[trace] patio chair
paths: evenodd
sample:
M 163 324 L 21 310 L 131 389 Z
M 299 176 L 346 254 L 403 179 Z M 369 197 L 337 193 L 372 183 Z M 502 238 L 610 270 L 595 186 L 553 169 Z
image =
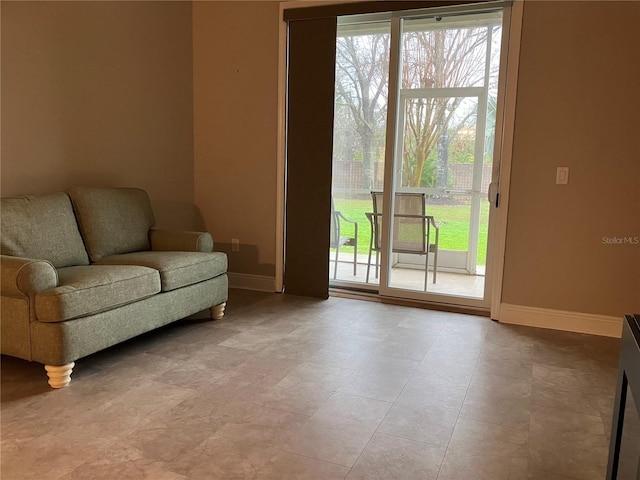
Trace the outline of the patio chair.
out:
M 356 221 L 349 220 L 339 211 L 335 211 L 333 197 L 331 197 L 331 216 L 330 239 L 330 248 L 335 248 L 336 252 L 333 278 L 337 279 L 337 270 L 340 248 L 344 246 L 354 247 L 353 266 L 354 277 L 357 273 L 357 252 L 358 230 L 358 225 Z M 354 237 L 348 237 L 342 236 L 341 226 L 341 222 L 345 222 L 354 225 Z
M 424 290 L 427 290 L 427 282 L 429 259 L 429 253 L 434 253 L 433 270 L 433 283 L 436 284 L 437 270 L 439 229 L 433 216 L 426 215 L 426 197 L 424 193 L 396 193 L 394 206 L 392 252 L 425 255 L 425 271 Z M 372 251 L 376 253 L 375 275 L 378 279 L 379 256 L 381 249 L 381 242 L 383 193 L 372 191 L 373 212 L 365 213 L 371 224 L 371 237 L 367 268 L 366 282 L 369 283 Z

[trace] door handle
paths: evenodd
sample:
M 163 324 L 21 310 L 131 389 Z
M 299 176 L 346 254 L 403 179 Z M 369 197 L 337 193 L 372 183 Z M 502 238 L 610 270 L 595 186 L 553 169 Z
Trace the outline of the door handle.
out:
M 451 194 L 456 195 L 456 194 L 461 195 L 468 195 L 474 193 L 470 190 L 460 189 L 444 189 L 443 192 L 447 194 Z
M 491 182 L 488 189 L 488 201 L 493 204 L 494 204 L 497 209 L 499 206 L 499 183 L 495 182 Z

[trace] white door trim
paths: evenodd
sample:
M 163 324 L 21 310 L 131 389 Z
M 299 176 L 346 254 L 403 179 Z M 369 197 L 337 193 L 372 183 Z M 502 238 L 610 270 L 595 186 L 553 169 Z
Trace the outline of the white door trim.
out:
M 509 21 L 505 22 L 509 27 L 509 35 L 503 37 L 502 54 L 506 54 L 506 64 L 502 62 L 502 68 L 506 69 L 503 77 L 505 84 L 499 86 L 498 91 L 504 92 L 504 98 L 497 100 L 505 106 L 498 110 L 498 115 L 503 115 L 502 119 L 496 118 L 496 125 L 503 126 L 500 132 L 496 127 L 496 140 L 495 145 L 499 146 L 494 154 L 498 153 L 498 164 L 494 159 L 494 163 L 499 169 L 499 185 L 500 207 L 494 210 L 495 222 L 490 222 L 489 241 L 493 243 L 493 249 L 487 253 L 494 257 L 487 259 L 487 268 L 491 270 L 488 278 L 492 278 L 491 299 L 491 318 L 500 320 L 500 309 L 501 305 L 504 268 L 504 256 L 506 248 L 507 219 L 509 199 L 509 193 L 513 146 L 517 90 L 523 11 L 524 0 L 515 0 L 511 6 L 505 7 L 504 14 L 509 16 Z

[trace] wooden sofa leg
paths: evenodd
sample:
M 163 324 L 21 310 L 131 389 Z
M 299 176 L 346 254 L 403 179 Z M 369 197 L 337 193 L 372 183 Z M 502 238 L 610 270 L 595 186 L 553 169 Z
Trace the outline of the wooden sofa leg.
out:
M 225 302 L 218 305 L 211 307 L 211 317 L 214 319 L 218 320 L 222 319 L 224 315 L 224 311 L 226 306 L 226 302 Z
M 48 384 L 53 388 L 62 388 L 68 386 L 71 380 L 70 376 L 76 363 L 72 362 L 65 365 L 59 366 L 45 365 L 45 369 L 49 378 Z

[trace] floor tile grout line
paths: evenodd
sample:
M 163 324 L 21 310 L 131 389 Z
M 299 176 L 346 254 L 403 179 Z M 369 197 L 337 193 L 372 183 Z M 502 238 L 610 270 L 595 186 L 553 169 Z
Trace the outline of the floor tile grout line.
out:
M 336 466 L 350 469 L 349 470 L 344 478 L 346 479 L 350 472 L 352 467 L 348 467 L 348 466 L 325 460 L 310 456 L 288 451 L 281 447 L 280 446 L 277 453 L 266 462 L 256 473 L 251 479 L 255 479 L 260 473 L 268 464 L 275 457 L 281 452 L 287 453 L 287 454 L 309 459 Z
M 369 439 L 364 447 L 354 462 L 352 466 L 350 471 L 358 464 L 358 462 L 363 455 L 366 450 L 371 442 L 373 438 L 376 434 L 377 432 L 377 428 L 371 435 Z
M 306 458 L 338 466 L 351 469 L 352 467 L 334 462 L 329 461 L 308 455 L 301 454 L 296 452 L 293 452 L 289 450 L 286 450 L 283 446 L 282 448 L 281 446 L 280 451 L 293 455 L 295 455 Z
M 422 440 L 419 440 L 396 434 L 389 433 L 378 431 L 374 433 L 381 436 L 385 436 L 394 438 L 411 442 L 417 443 L 428 446 L 438 448 L 445 449 L 444 446 Z
M 465 390 L 465 395 L 462 401 L 455 423 L 454 423 L 451 435 L 448 440 L 444 455 L 436 476 L 436 480 L 440 479 L 440 474 L 451 445 L 451 442 L 455 433 L 456 428 L 458 424 L 464 403 L 466 399 L 478 365 L 479 360 L 479 356 L 476 360 L 471 378 Z M 482 348 L 479 350 L 482 351 L 486 342 L 486 333 L 483 339 Z

